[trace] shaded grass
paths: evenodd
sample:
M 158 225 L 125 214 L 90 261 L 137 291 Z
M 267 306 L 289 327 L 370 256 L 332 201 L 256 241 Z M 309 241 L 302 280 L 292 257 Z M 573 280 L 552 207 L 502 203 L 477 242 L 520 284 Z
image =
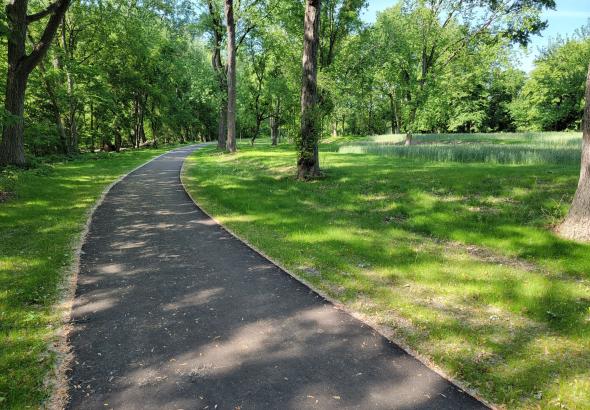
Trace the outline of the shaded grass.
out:
M 0 175 L 0 186 L 11 191 L 11 198 L 6 202 L 0 204 L 0 408 L 37 408 L 49 393 L 43 385 L 44 377 L 54 364 L 54 358 L 47 348 L 59 323 L 59 318 L 53 306 L 59 296 L 59 288 L 72 261 L 72 245 L 79 237 L 87 218 L 87 213 L 107 185 L 123 174 L 158 154 L 166 151 L 170 147 L 157 150 L 144 150 L 105 155 L 86 154 L 70 162 L 58 163 L 24 171 L 6 170 Z
M 332 150 L 347 154 L 372 154 L 402 158 L 412 158 L 430 161 L 447 162 L 481 162 L 499 164 L 562 164 L 575 165 L 579 164 L 581 151 L 581 138 L 579 133 L 560 133 L 468 134 L 431 134 L 415 135 L 413 146 L 403 146 L 405 136 L 401 135 L 387 135 L 370 137 L 333 146 Z
M 510 408 L 588 408 L 590 395 L 590 246 L 562 240 L 546 229 L 563 216 L 576 185 L 578 170 L 576 166 L 539 165 L 500 166 L 489 164 L 428 163 L 373 155 L 352 155 L 321 151 L 320 160 L 328 177 L 309 183 L 295 181 L 293 146 L 241 146 L 238 155 L 222 155 L 209 148 L 191 155 L 184 179 L 192 193 L 208 211 L 260 249 L 331 296 L 394 330 L 396 337 L 492 401 Z

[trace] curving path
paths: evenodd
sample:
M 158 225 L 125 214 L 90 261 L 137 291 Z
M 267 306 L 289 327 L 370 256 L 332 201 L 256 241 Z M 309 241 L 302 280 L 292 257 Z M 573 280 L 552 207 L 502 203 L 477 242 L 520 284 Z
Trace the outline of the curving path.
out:
M 195 206 L 180 184 L 179 174 L 184 158 L 199 146 L 192 146 L 167 153 L 133 172 L 112 188 L 94 214 L 89 234 L 84 245 L 72 320 L 75 326 L 69 338 L 75 356 L 70 375 L 70 409 L 345 409 L 475 409 L 486 408 L 359 321 L 340 311 L 229 234 Z

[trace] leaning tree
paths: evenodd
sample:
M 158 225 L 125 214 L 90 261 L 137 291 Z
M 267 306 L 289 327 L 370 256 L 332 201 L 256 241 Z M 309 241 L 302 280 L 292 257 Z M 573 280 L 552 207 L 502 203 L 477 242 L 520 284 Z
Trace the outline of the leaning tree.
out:
M 6 6 L 6 17 L 8 25 L 7 35 L 8 39 L 8 68 L 4 100 L 6 118 L 2 131 L 2 140 L 0 144 L 0 165 L 25 165 L 24 136 L 24 114 L 25 94 L 28 78 L 33 69 L 38 65 L 45 55 L 70 4 L 70 0 L 57 0 L 38 13 L 28 14 L 28 0 L 10 0 Z M 29 25 L 42 20 L 48 18 L 39 41 L 33 45 L 31 51 L 27 53 L 26 44 L 29 34 Z
M 558 228 L 559 233 L 565 237 L 576 240 L 590 241 L 590 66 L 589 64 L 586 83 L 585 102 L 585 108 L 582 123 L 583 135 L 580 176 L 576 192 L 568 214 L 565 220 Z

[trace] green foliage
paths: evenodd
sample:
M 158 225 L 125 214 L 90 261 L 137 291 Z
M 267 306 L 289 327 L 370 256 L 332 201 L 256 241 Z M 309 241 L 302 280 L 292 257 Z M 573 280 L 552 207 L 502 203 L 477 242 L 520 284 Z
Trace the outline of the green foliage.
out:
M 586 76 L 590 59 L 590 26 L 586 26 L 573 38 L 565 40 L 558 39 L 548 47 L 540 58 L 536 61 L 535 68 L 517 98 L 510 106 L 512 112 L 520 129 L 545 130 L 579 130 L 584 106 L 584 95 Z

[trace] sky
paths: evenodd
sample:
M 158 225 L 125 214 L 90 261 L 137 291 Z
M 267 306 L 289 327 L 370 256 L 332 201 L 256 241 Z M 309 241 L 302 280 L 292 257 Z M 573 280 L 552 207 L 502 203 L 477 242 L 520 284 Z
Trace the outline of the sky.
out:
M 549 39 L 554 38 L 559 35 L 563 37 L 573 34 L 576 29 L 585 25 L 590 19 L 590 0 L 557 0 L 555 10 L 545 10 L 543 13 L 543 18 L 548 21 L 548 28 L 544 30 L 540 36 L 533 36 L 527 52 L 518 52 L 517 56 L 522 70 L 529 72 L 533 69 L 535 57 L 539 55 L 539 49 L 545 47 L 548 43 Z M 374 22 L 378 12 L 397 3 L 397 0 L 368 0 L 368 6 L 363 15 L 363 19 L 367 22 Z

